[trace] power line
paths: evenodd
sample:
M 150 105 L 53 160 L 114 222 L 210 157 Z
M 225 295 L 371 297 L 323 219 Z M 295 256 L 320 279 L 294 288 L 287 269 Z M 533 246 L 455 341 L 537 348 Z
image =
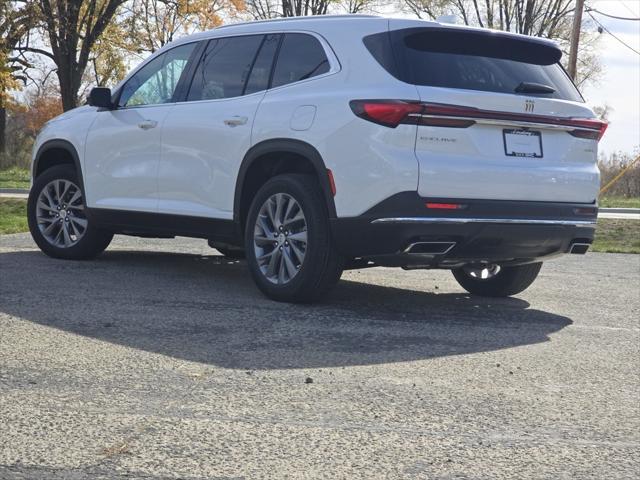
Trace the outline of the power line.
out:
M 595 12 L 601 15 L 611 18 L 620 20 L 639 21 L 640 21 L 640 17 L 636 18 L 626 17 L 617 16 L 605 13 L 593 8 L 589 7 L 587 7 L 585 11 L 588 13 L 591 12 Z
M 637 50 L 632 47 L 626 43 L 614 34 L 601 23 L 593 16 L 589 10 L 587 10 L 588 15 L 605 31 L 623 45 L 631 50 L 635 53 L 639 55 L 640 55 L 640 51 Z

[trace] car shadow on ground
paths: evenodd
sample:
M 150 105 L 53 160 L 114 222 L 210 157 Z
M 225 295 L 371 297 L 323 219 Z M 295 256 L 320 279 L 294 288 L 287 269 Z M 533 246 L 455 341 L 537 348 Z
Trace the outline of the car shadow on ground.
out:
M 551 334 L 571 324 L 568 318 L 532 308 L 522 298 L 486 299 L 459 293 L 434 293 L 342 280 L 326 301 L 315 305 L 296 305 L 277 303 L 264 298 L 256 289 L 243 262 L 232 261 L 220 256 L 141 251 L 109 250 L 95 261 L 81 262 L 54 260 L 34 251 L 0 253 L 0 311 L 31 322 L 80 335 L 160 354 L 235 369 L 314 368 L 379 364 L 489 351 L 546 342 Z

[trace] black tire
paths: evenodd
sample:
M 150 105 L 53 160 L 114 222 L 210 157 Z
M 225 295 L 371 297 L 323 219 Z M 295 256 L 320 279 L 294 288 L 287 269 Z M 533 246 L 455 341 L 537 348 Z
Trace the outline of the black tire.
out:
M 258 191 L 249 209 L 245 231 L 245 253 L 251 274 L 259 289 L 268 297 L 277 301 L 300 303 L 306 303 L 319 300 L 337 283 L 342 273 L 344 262 L 342 257 L 336 252 L 330 230 L 328 211 L 320 189 L 313 176 L 299 174 L 285 174 L 271 178 Z M 285 194 L 295 200 L 301 209 L 306 223 L 306 241 L 304 258 L 295 275 L 283 284 L 272 283 L 261 270 L 254 245 L 254 233 L 259 212 L 267 200 L 277 194 Z
M 456 269 L 452 270 L 453 275 L 460 285 L 471 294 L 489 297 L 504 297 L 517 294 L 528 288 L 535 280 L 542 266 L 542 262 L 516 266 L 502 267 L 496 275 L 487 279 L 481 279 L 473 277 L 463 268 Z
M 243 249 L 238 249 L 223 247 L 215 247 L 222 255 L 228 258 L 233 259 L 240 260 L 245 258 L 245 253 Z
M 38 246 L 46 255 L 56 258 L 79 260 L 90 259 L 94 258 L 105 250 L 113 238 L 113 233 L 95 227 L 90 218 L 85 217 L 86 206 L 84 192 L 80 190 L 82 196 L 76 203 L 84 208 L 75 215 L 83 215 L 82 219 L 87 221 L 86 228 L 80 239 L 68 247 L 54 245 L 45 236 L 38 222 L 37 213 L 38 200 L 42 191 L 53 181 L 60 180 L 71 182 L 81 190 L 80 184 L 74 167 L 69 165 L 60 165 L 49 168 L 36 178 L 30 191 L 27 208 L 28 223 L 32 237 Z

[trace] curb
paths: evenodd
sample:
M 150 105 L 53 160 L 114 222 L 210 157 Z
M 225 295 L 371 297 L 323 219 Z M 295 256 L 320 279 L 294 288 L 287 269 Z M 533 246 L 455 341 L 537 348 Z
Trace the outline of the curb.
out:
M 0 193 L 5 194 L 26 194 L 28 195 L 30 190 L 29 189 L 25 189 L 5 188 L 0 188 Z

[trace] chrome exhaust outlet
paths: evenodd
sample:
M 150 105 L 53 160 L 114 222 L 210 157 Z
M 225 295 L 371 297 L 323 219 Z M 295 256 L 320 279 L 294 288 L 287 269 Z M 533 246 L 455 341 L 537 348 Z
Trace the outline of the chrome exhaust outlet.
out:
M 574 254 L 585 254 L 588 250 L 591 245 L 591 244 L 587 243 L 584 243 L 576 242 L 571 244 L 570 248 L 569 253 Z
M 415 242 L 408 245 L 404 251 L 404 253 L 410 254 L 425 255 L 443 255 L 449 252 L 456 244 L 456 242 Z

